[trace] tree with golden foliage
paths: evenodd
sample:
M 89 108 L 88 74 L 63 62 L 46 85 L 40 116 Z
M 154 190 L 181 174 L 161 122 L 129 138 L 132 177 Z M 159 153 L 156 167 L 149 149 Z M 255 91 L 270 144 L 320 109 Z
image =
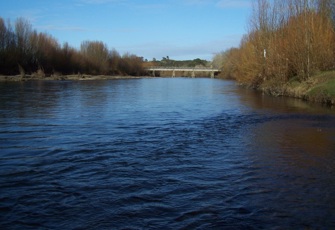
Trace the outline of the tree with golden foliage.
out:
M 335 26 L 335 4 L 333 0 L 257 0 L 253 8 L 253 15 L 251 19 L 249 32 L 242 40 L 239 48 L 232 53 L 228 53 L 223 64 L 230 74 L 240 82 L 256 87 L 265 81 L 285 82 L 293 78 L 303 81 L 309 78 L 318 71 L 323 71 L 335 69 Z

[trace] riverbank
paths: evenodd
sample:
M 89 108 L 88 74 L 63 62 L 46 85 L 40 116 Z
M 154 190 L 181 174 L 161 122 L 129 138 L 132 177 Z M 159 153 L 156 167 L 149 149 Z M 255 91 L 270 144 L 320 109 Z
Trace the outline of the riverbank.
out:
M 313 76 L 307 80 L 302 82 L 297 80 L 298 79 L 293 79 L 288 82 L 284 83 L 278 83 L 278 81 L 270 80 L 265 81 L 259 86 L 256 89 L 262 92 L 276 97 L 281 96 L 297 98 L 308 101 L 325 104 L 331 106 L 335 106 L 335 71 L 330 71 L 317 74 Z M 32 75 L 27 75 L 23 76 L 19 75 L 11 76 L 0 75 L 0 82 L 5 82 L 39 80 L 101 80 L 124 79 L 149 78 L 153 78 L 148 76 L 121 76 L 99 75 L 94 75 L 79 74 L 75 75 L 53 75 L 44 77 Z
M 40 80 L 103 80 L 122 79 L 126 79 L 143 78 L 143 76 L 139 77 L 133 76 L 120 76 L 100 75 L 94 75 L 78 74 L 76 75 L 54 75 L 43 77 L 31 75 L 27 75 L 23 76 L 19 75 L 11 76 L 0 75 L 0 82 L 11 81 L 21 81 Z
M 267 80 L 262 83 L 257 89 L 267 94 L 275 96 L 282 96 L 298 98 L 308 101 L 320 103 L 325 104 L 331 106 L 335 106 L 335 71 L 328 71 L 319 73 L 311 77 L 305 81 L 300 81 L 294 78 L 289 81 L 285 83 L 280 83 L 274 80 Z

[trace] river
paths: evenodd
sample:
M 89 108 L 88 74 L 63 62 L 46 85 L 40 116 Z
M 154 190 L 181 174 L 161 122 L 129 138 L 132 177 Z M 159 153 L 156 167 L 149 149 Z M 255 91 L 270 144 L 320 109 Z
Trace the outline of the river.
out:
M 214 79 L 166 78 L 148 79 L 144 78 L 102 81 L 41 81 L 0 83 L 0 229 L 335 229 L 335 113 L 332 109 L 294 99 L 269 97 L 253 91 L 237 87 L 234 82 Z

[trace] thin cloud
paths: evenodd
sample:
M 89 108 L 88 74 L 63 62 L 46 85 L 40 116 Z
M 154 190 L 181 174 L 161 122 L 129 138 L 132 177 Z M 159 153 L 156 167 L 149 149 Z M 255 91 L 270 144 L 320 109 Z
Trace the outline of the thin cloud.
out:
M 133 34 L 139 33 L 142 31 L 139 28 L 135 27 L 126 27 L 122 28 L 118 28 L 110 29 L 107 31 L 111 32 L 117 32 L 123 34 L 130 34 L 128 35 Z M 108 30 L 104 29 L 102 30 L 100 31 L 104 31 L 103 30 L 105 31 L 106 31 Z
M 14 11 L 10 14 L 17 16 L 17 17 L 22 17 L 27 20 L 31 23 L 35 23 L 40 20 L 43 16 L 42 10 L 36 9 L 26 9 L 24 10 Z M 18 16 L 16 15 L 20 15 Z
M 127 5 L 129 7 L 136 8 L 144 10 L 151 9 L 163 9 L 169 7 L 169 5 L 168 4 L 160 3 L 145 4 L 129 3 L 124 5 Z
M 238 46 L 243 35 L 241 34 L 226 35 L 223 39 L 214 40 L 202 43 L 192 44 L 187 46 L 183 46 L 166 42 L 160 42 L 156 41 L 139 44 L 128 46 L 121 47 L 117 47 L 118 51 L 125 52 L 129 51 L 143 57 L 147 58 L 148 60 L 152 60 L 153 57 L 159 60 L 163 57 L 169 56 L 170 58 L 179 60 L 199 58 L 204 59 L 211 60 L 214 54 L 233 47 L 238 47 Z
M 249 0 L 221 0 L 217 2 L 217 6 L 221 8 L 246 8 L 251 7 L 251 1 Z
M 55 30 L 62 31 L 66 31 L 83 32 L 88 30 L 82 27 L 78 27 L 64 26 L 46 25 L 43 26 L 37 26 L 38 29 L 45 30 Z
M 197 5 L 203 5 L 208 4 L 212 1 L 206 0 L 183 0 L 183 2 L 182 0 L 183 4 L 188 5 L 192 5 L 190 6 Z
M 85 4 L 99 4 L 114 3 L 122 3 L 126 1 L 122 0 L 79 0 L 80 3 Z

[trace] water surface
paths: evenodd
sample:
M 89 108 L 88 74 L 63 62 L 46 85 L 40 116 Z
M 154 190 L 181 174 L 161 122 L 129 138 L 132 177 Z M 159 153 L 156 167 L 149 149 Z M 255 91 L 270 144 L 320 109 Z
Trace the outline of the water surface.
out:
M 161 79 L 139 79 L 100 81 L 43 81 L 0 84 L 0 229 L 225 229 L 335 229 L 335 116 L 333 110 L 293 99 L 270 97 L 236 87 L 234 82 L 212 79 L 165 78 Z

